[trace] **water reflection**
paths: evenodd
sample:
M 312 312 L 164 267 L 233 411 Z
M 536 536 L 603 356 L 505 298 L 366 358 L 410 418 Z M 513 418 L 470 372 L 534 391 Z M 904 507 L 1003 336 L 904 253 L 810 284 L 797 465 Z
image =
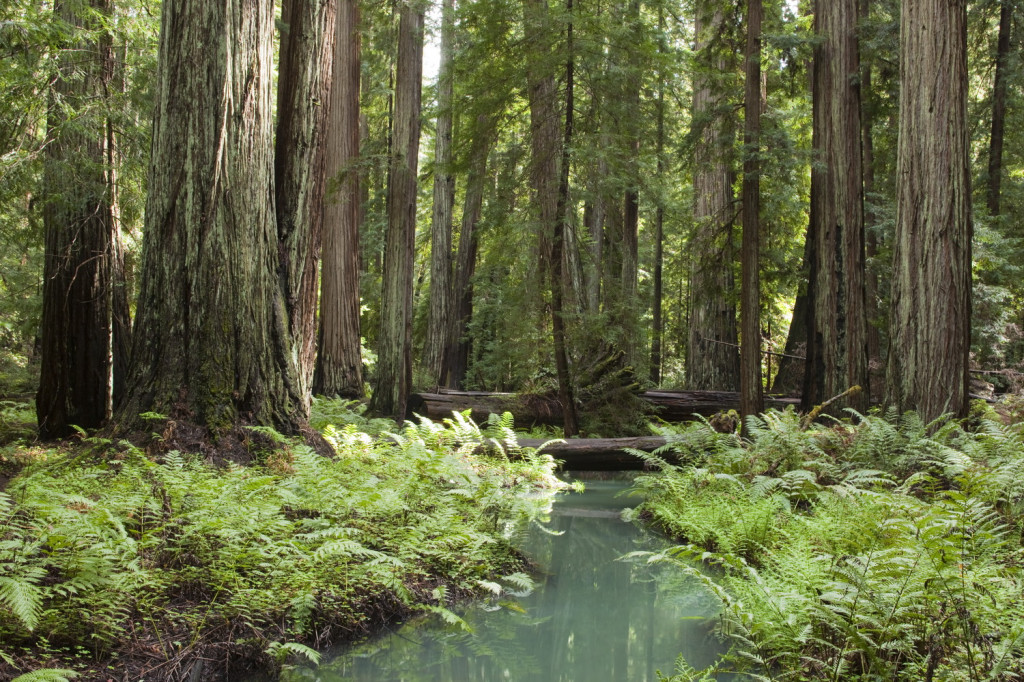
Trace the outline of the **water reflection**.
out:
M 535 528 L 527 533 L 522 546 L 541 568 L 536 591 L 509 606 L 477 605 L 462 615 L 474 632 L 457 631 L 429 618 L 410 622 L 395 632 L 346 651 L 314 670 L 294 670 L 288 679 L 318 679 L 323 681 L 488 682 L 503 680 L 549 682 L 654 682 L 656 669 L 669 674 L 680 651 L 692 666 L 708 665 L 722 648 L 709 634 L 711 622 L 705 618 L 717 611 L 717 601 L 696 583 L 667 568 L 617 560 L 624 554 L 639 549 L 658 549 L 665 541 L 619 519 L 619 509 L 632 503 L 618 494 L 628 487 L 629 481 L 587 480 L 585 493 L 562 496 L 554 505 L 548 528 L 559 536 Z

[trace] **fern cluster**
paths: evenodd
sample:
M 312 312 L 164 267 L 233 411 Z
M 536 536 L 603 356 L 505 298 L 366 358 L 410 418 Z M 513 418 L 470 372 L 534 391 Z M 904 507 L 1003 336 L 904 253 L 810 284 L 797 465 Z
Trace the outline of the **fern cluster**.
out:
M 722 602 L 719 631 L 735 643 L 729 655 L 710 670 L 696 671 L 682 662 L 673 680 L 712 679 L 721 671 L 741 671 L 756 679 L 821 679 L 1006 680 L 1024 677 L 1024 574 L 1021 529 L 1024 494 L 1024 437 L 1021 430 L 982 416 L 970 432 L 954 422 L 925 424 L 914 414 L 854 415 L 852 420 L 804 428 L 795 412 L 771 412 L 748 423 L 749 440 L 733 434 L 716 435 L 703 423 L 670 435 L 668 446 L 682 453 L 688 465 L 671 467 L 656 453 L 651 459 L 659 470 L 637 480 L 645 501 L 639 511 L 685 543 L 648 559 L 672 563 L 701 580 Z M 702 570 L 700 563 L 717 564 L 719 571 Z M 695 441 L 709 446 L 702 452 L 692 451 Z
M 485 440 L 514 446 L 509 420 L 498 420 L 482 430 L 461 415 L 441 425 L 424 420 L 381 438 L 359 431 L 355 415 L 343 423 L 325 425 L 324 434 L 337 446 L 338 458 L 328 459 L 274 434 L 278 446 L 258 455 L 263 465 L 215 469 L 195 457 L 173 452 L 155 462 L 128 444 L 106 444 L 75 455 L 59 455 L 27 467 L 0 497 L 0 666 L 46 665 L 63 668 L 87 667 L 135 645 L 158 651 L 165 671 L 200 654 L 212 631 L 241 648 L 263 650 L 269 663 L 326 641 L 362 633 L 367 622 L 390 618 L 420 607 L 446 611 L 456 598 L 520 588 L 524 581 L 510 539 L 523 520 L 544 512 L 550 500 L 533 492 L 558 488 L 551 458 L 524 451 L 514 462 L 502 454 L 477 454 Z M 49 654 L 39 657 L 40 642 L 47 643 Z

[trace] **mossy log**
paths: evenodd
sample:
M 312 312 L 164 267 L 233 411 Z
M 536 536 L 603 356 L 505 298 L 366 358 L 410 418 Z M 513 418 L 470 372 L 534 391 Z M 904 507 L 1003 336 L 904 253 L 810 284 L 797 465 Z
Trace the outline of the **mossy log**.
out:
M 489 414 L 512 413 L 517 427 L 528 427 L 534 425 L 562 425 L 561 411 L 557 398 L 530 394 L 498 393 L 471 391 L 442 391 L 437 393 L 418 393 L 410 396 L 408 417 L 418 414 L 436 420 L 450 417 L 452 412 L 470 409 L 472 418 L 479 423 L 486 420 Z M 638 397 L 650 404 L 652 415 L 669 422 L 680 422 L 692 420 L 698 415 L 708 417 L 722 410 L 739 410 L 739 396 L 738 392 L 653 390 L 640 393 Z M 788 398 L 766 395 L 765 406 L 781 409 L 788 405 L 799 406 L 799 398 Z

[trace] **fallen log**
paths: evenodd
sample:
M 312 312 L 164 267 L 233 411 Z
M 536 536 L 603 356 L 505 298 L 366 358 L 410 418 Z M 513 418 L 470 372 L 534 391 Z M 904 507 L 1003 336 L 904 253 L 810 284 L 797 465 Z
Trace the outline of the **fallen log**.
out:
M 562 410 L 556 398 L 532 394 L 498 393 L 444 390 L 436 393 L 416 393 L 409 396 L 407 416 L 411 417 L 415 414 L 435 420 L 450 418 L 453 412 L 471 411 L 471 418 L 478 423 L 486 422 L 490 414 L 502 414 L 507 411 L 513 415 L 517 427 L 526 428 L 537 425 L 551 425 L 560 426 L 562 422 Z
M 518 439 L 519 446 L 525 448 L 540 448 L 540 452 L 562 461 L 561 470 L 615 471 L 624 470 L 643 470 L 646 465 L 645 460 L 625 450 L 630 449 L 650 452 L 664 445 L 667 440 L 663 437 L 634 437 L 630 438 L 609 438 L 577 439 L 549 442 L 537 439 Z M 670 456 L 664 458 L 674 462 L 674 458 Z
M 526 428 L 535 425 L 562 425 L 562 412 L 556 398 L 532 394 L 494 393 L 475 391 L 444 391 L 434 393 L 418 393 L 410 395 L 408 417 L 418 414 L 436 420 L 450 418 L 452 412 L 470 410 L 472 418 L 479 423 L 487 420 L 489 414 L 512 413 L 517 427 Z M 694 420 L 696 415 L 708 417 L 719 412 L 739 409 L 739 393 L 723 391 L 690 391 L 653 390 L 640 393 L 639 397 L 651 405 L 653 415 L 668 422 L 680 422 Z M 766 395 L 765 406 L 783 409 L 788 405 L 799 406 L 799 398 Z

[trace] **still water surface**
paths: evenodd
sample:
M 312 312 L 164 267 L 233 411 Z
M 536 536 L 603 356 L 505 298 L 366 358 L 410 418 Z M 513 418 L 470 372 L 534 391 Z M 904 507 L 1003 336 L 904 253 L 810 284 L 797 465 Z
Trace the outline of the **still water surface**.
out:
M 683 652 L 688 662 L 698 668 L 710 664 L 723 647 L 709 634 L 718 603 L 699 584 L 666 567 L 619 559 L 634 550 L 656 550 L 665 546 L 664 538 L 621 520 L 620 511 L 638 501 L 624 496 L 629 480 L 588 480 L 585 492 L 561 495 L 555 500 L 546 532 L 535 526 L 525 533 L 520 547 L 539 565 L 536 589 L 526 597 L 512 598 L 513 606 L 477 605 L 460 614 L 472 628 L 471 634 L 429 618 L 415 620 L 386 635 L 350 648 L 328 653 L 319 669 L 292 671 L 288 679 L 365 682 L 654 682 L 657 669 L 667 675 L 672 673 L 676 657 Z

